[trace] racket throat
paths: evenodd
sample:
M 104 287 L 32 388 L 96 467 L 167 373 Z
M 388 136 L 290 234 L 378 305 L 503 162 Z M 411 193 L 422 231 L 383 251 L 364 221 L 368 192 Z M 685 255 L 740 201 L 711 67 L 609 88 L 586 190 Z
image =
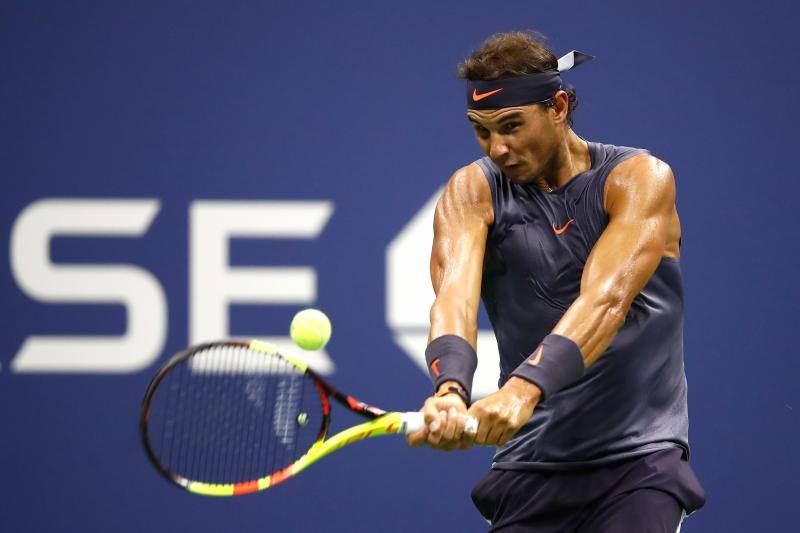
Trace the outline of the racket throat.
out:
M 382 416 L 374 420 L 357 425 L 344 430 L 326 440 L 317 441 L 304 456 L 295 463 L 295 471 L 301 470 L 310 464 L 330 453 L 355 442 L 382 435 L 404 433 L 407 423 L 404 419 L 406 414 L 394 412 Z

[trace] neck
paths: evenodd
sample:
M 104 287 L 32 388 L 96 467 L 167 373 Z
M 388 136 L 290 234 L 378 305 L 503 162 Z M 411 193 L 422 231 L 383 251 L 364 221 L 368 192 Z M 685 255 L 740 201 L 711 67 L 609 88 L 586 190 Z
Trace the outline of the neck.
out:
M 558 145 L 556 152 L 548 165 L 548 171 L 538 180 L 540 188 L 551 191 L 564 185 L 577 175 L 588 170 L 592 164 L 587 143 L 573 132 L 569 127 Z

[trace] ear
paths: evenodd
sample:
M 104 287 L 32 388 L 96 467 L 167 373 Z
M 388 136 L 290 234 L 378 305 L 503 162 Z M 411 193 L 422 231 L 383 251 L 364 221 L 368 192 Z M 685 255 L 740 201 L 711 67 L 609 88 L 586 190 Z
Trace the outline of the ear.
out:
M 555 123 L 559 124 L 566 123 L 569 109 L 569 96 L 564 90 L 558 90 L 553 97 L 554 104 L 550 109 Z

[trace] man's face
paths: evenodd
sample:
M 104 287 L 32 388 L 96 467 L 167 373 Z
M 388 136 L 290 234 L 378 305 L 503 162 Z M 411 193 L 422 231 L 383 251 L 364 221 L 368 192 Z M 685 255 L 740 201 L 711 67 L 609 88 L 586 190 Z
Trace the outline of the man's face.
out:
M 545 175 L 552 166 L 557 153 L 557 129 L 549 108 L 538 104 L 524 106 L 512 107 L 495 110 L 468 110 L 467 116 L 474 129 L 477 140 L 486 154 L 512 181 L 522 184 L 531 182 Z

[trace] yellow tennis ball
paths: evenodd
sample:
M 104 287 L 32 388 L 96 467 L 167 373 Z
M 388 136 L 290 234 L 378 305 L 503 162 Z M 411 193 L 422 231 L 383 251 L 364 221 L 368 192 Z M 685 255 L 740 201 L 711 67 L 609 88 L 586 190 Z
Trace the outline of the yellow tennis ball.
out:
M 316 309 L 306 309 L 297 313 L 292 320 L 290 327 L 290 335 L 294 342 L 301 348 L 305 350 L 320 350 L 326 345 L 330 338 L 332 330 L 331 322 L 323 312 Z

